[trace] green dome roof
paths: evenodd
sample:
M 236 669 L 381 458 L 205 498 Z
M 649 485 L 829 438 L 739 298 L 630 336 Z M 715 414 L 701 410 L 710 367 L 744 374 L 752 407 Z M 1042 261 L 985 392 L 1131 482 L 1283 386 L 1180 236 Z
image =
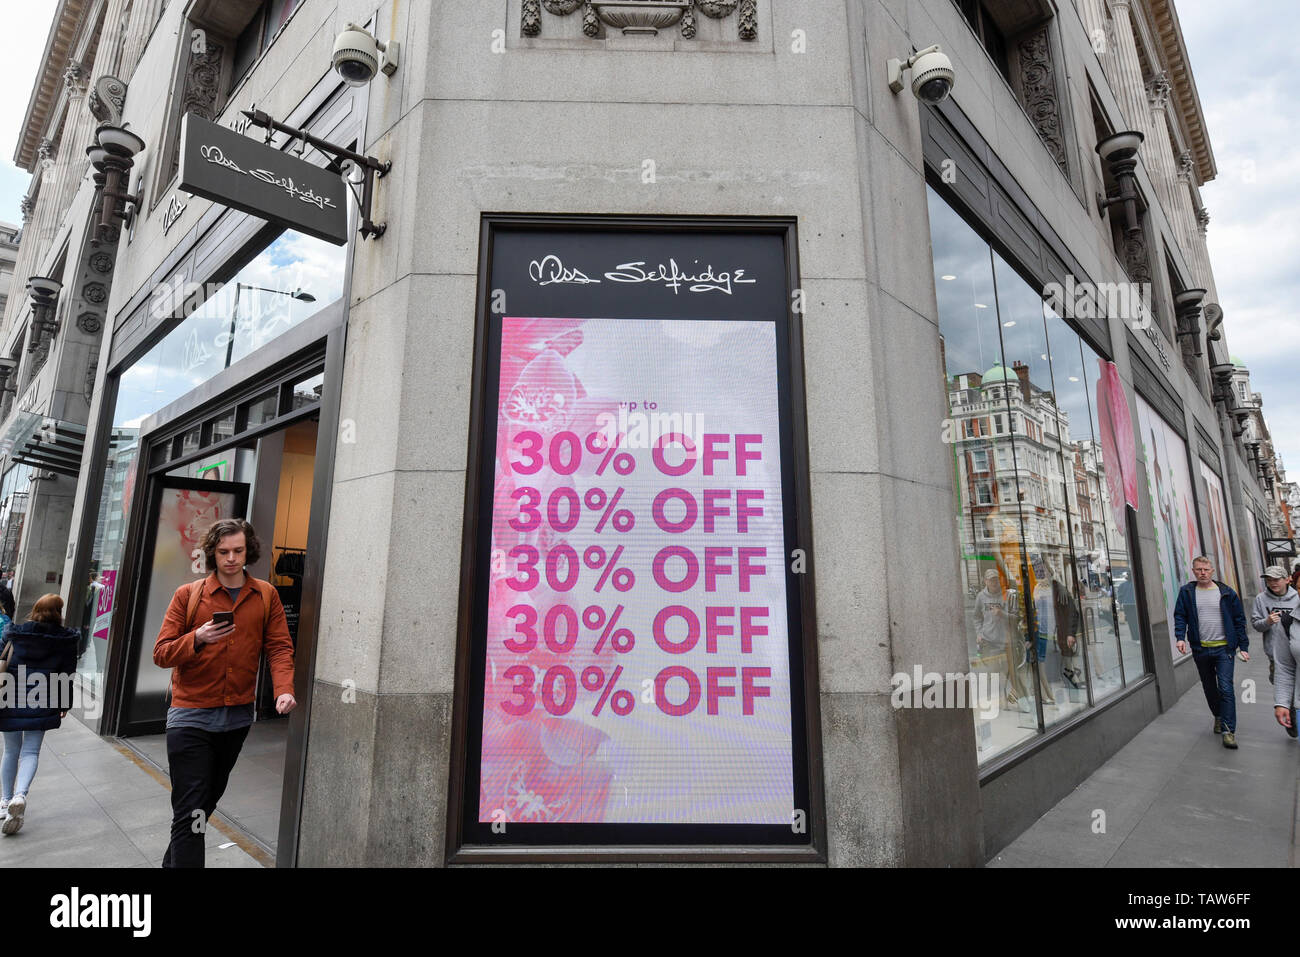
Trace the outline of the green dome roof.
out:
M 1019 380 L 1016 374 L 1012 371 L 1001 365 L 997 365 L 982 375 L 981 384 L 985 386 L 1001 382 L 1009 382 L 1014 384 L 1018 384 Z
M 1246 366 L 1245 362 L 1241 358 L 1237 356 L 1230 356 L 1230 360 L 1233 365 L 1241 368 L 1245 368 Z

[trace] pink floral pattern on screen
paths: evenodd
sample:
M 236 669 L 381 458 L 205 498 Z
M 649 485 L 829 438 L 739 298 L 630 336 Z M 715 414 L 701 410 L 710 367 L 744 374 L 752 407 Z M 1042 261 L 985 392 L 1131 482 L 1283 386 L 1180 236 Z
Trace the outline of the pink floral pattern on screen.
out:
M 540 622 L 561 597 L 547 587 L 545 578 L 529 592 L 514 591 L 506 582 L 518 574 L 517 562 L 508 553 L 518 545 L 536 546 L 542 554 L 565 541 L 565 534 L 552 531 L 547 524 L 528 532 L 515 531 L 507 522 L 519 509 L 513 493 L 522 485 L 538 489 L 545 502 L 557 487 L 575 488 L 574 476 L 558 476 L 548 469 L 537 475 L 517 476 L 510 465 L 516 436 L 530 430 L 547 439 L 566 429 L 581 437 L 598 430 L 597 419 L 601 412 L 617 411 L 616 400 L 592 398 L 569 366 L 569 357 L 583 342 L 583 319 L 507 318 L 503 320 L 498 408 L 491 574 L 487 636 L 480 785 L 479 820 L 524 823 L 603 822 L 612 774 L 599 750 L 609 736 L 583 722 L 580 708 L 561 718 L 550 715 L 539 704 L 532 713 L 518 718 L 505 712 L 500 705 L 511 698 L 513 683 L 503 675 L 510 666 L 527 665 L 539 676 L 555 664 L 565 664 L 577 674 L 587 665 L 613 656 L 612 648 L 598 656 L 581 645 L 564 655 L 554 654 L 541 642 L 527 654 L 510 653 L 503 644 L 515 635 L 514 618 L 507 616 L 510 609 L 533 608 Z M 591 471 L 585 461 L 578 475 Z

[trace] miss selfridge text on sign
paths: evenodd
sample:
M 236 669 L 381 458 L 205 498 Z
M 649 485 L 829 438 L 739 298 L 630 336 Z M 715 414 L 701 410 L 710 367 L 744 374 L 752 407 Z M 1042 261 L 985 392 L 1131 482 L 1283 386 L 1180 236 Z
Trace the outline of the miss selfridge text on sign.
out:
M 193 114 L 185 114 L 182 127 L 180 189 L 340 246 L 347 242 L 347 211 L 346 186 L 340 176 Z

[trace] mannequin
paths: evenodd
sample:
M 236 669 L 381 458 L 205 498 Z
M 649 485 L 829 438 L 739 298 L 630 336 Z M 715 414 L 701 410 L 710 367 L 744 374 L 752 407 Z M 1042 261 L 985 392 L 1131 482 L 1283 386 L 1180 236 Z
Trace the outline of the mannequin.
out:
M 1044 703 L 1056 704 L 1048 682 L 1044 667 L 1047 651 L 1047 635 L 1055 633 L 1058 627 L 1057 610 L 1053 595 L 1053 582 L 1045 562 L 1037 555 L 1033 559 L 1033 572 L 1036 582 L 1032 588 L 1035 616 L 1035 640 L 1028 642 L 1030 658 L 1036 668 Z
M 1062 657 L 1062 676 L 1073 689 L 1084 689 L 1086 682 L 1080 654 L 1082 650 L 1082 616 L 1077 596 L 1055 577 L 1051 579 L 1051 589 L 1057 626 L 1055 636 L 1058 649 Z

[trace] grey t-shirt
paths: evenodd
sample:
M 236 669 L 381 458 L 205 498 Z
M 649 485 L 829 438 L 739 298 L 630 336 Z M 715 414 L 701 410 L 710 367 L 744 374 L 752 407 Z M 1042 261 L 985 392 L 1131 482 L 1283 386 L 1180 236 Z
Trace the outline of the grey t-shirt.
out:
M 236 730 L 249 726 L 253 723 L 254 707 L 252 703 L 239 705 L 197 708 L 169 707 L 166 724 L 167 728 L 193 727 L 212 732 L 223 732 Z
M 978 635 L 984 642 L 992 647 L 1001 647 L 1004 643 L 1005 632 L 1002 626 L 1002 617 L 999 613 L 1003 610 L 1004 600 L 1000 594 L 993 594 L 986 587 L 976 595 L 976 617 L 978 624 Z
M 1217 586 L 1209 589 L 1203 589 L 1198 586 L 1195 590 L 1200 642 L 1203 647 L 1224 646 L 1227 642 L 1220 606 L 1221 594 Z

